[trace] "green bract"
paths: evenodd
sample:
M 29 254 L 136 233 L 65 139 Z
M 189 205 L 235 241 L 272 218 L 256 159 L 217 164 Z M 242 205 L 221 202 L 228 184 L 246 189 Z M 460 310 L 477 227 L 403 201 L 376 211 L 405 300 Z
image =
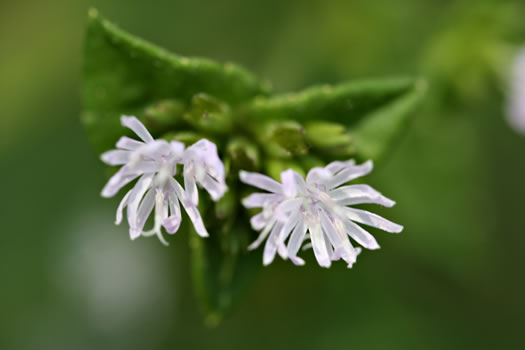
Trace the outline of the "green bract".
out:
M 127 133 L 118 120 L 122 114 L 135 115 L 144 122 L 154 137 L 174 138 L 189 145 L 203 137 L 215 142 L 226 167 L 229 191 L 220 201 L 202 200 L 201 208 L 210 236 L 207 240 L 192 234 L 190 240 L 195 288 L 210 323 L 218 322 L 230 308 L 261 266 L 259 254 L 248 254 L 246 247 L 256 235 L 249 226 L 249 216 L 239 205 L 247 189 L 241 186 L 238 179 L 238 170 L 264 171 L 276 178 L 283 169 L 292 168 L 304 174 L 312 167 L 325 165 L 329 160 L 354 158 L 378 160 L 395 141 L 421 96 L 425 86 L 424 82 L 411 79 L 392 79 L 351 82 L 339 85 L 314 87 L 301 92 L 273 96 L 269 84 L 242 68 L 230 63 L 222 64 L 206 59 L 184 57 L 175 55 L 124 32 L 99 16 L 95 10 L 90 10 L 85 49 L 84 85 L 83 94 L 84 110 L 82 119 L 92 143 L 98 152 L 112 148 L 120 136 Z

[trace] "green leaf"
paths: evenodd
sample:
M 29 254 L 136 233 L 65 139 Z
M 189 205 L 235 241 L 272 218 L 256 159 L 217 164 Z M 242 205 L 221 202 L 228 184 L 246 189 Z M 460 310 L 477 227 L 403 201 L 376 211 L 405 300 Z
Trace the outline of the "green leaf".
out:
M 325 122 L 339 123 L 345 126 L 352 141 L 351 146 L 346 144 L 340 154 L 347 154 L 354 153 L 357 158 L 376 159 L 390 144 L 402 127 L 424 91 L 424 82 L 411 79 L 386 79 L 351 82 L 335 86 L 322 86 L 310 88 L 298 93 L 293 93 L 272 97 L 257 97 L 248 105 L 243 107 L 242 113 L 247 119 L 251 118 L 257 121 L 284 120 L 293 120 L 302 124 Z
M 259 95 L 268 95 L 269 88 L 267 83 L 262 82 L 249 72 L 231 63 L 222 64 L 206 59 L 181 57 L 148 43 L 125 32 L 101 17 L 96 10 L 90 10 L 85 45 L 84 80 L 83 98 L 84 108 L 83 121 L 93 144 L 99 152 L 111 148 L 124 131 L 119 122 L 119 116 L 124 113 L 134 114 L 144 120 L 144 110 L 162 101 L 177 99 L 177 103 L 189 106 L 194 95 L 202 93 L 210 95 L 233 106 Z M 156 136 L 171 130 L 153 128 L 149 130 Z M 165 121 L 159 125 L 170 124 Z
M 377 160 L 383 156 L 394 143 L 406 126 L 414 110 L 419 104 L 426 90 L 427 85 L 425 81 L 419 80 L 410 91 L 389 104 L 368 115 L 349 130 L 356 152 L 356 156 L 362 160 L 372 159 Z

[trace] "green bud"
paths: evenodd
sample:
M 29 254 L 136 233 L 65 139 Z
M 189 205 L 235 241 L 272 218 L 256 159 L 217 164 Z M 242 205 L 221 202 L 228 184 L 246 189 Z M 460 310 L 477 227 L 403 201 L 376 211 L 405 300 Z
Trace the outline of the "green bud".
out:
M 230 171 L 237 172 L 240 170 L 255 171 L 260 167 L 260 161 L 259 152 L 255 144 L 252 143 L 243 138 L 236 138 L 231 141 L 227 144 L 226 151 L 225 162 L 227 166 Z
M 183 143 L 187 146 L 189 146 L 201 139 L 206 137 L 201 134 L 190 131 L 184 131 L 180 132 L 170 132 L 165 134 L 161 136 L 161 138 L 167 140 L 165 141 L 170 141 L 175 140 Z M 215 140 L 207 138 L 211 141 L 214 142 L 214 141 Z
M 159 130 L 171 128 L 179 124 L 183 121 L 182 117 L 184 113 L 185 107 L 184 103 L 182 101 L 174 99 L 160 101 L 145 108 L 143 114 L 143 120 L 148 129 Z
M 285 158 L 297 155 L 303 155 L 308 153 L 308 146 L 305 137 L 304 129 L 298 122 L 291 121 L 275 122 L 270 122 L 265 125 L 261 142 L 265 147 L 267 152 L 276 157 L 281 157 Z
M 281 172 L 290 169 L 294 170 L 300 174 L 300 175 L 305 176 L 305 173 L 302 167 L 298 163 L 294 161 L 274 158 L 271 158 L 266 161 L 265 165 L 266 173 L 271 177 L 279 181 L 280 181 L 280 176 Z
M 195 128 L 202 131 L 218 134 L 226 134 L 231 131 L 233 124 L 233 117 L 230 106 L 211 96 L 201 93 L 193 96 L 190 108 L 184 115 L 184 119 Z
M 327 148 L 344 146 L 348 146 L 351 142 L 351 138 L 342 124 L 332 122 L 318 121 L 313 121 L 305 124 L 305 131 L 307 140 L 312 146 L 322 148 Z

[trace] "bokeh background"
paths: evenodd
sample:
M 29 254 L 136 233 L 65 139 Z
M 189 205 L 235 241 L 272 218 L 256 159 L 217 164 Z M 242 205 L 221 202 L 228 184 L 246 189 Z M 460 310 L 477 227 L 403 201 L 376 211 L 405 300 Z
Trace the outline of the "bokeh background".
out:
M 504 115 L 511 57 L 525 40 L 524 1 L 345 0 L 327 1 L 276 0 L 140 1 L 2 0 L 0 4 L 0 161 L 2 189 L 0 203 L 0 349 L 330 349 L 468 349 L 521 348 L 525 323 L 525 203 L 525 138 L 509 128 Z M 386 161 L 367 180 L 399 204 L 381 214 L 406 226 L 401 236 L 373 231 L 383 249 L 363 252 L 352 271 L 337 263 L 329 270 L 320 269 L 307 251 L 307 266 L 299 268 L 280 260 L 264 269 L 230 316 L 218 328 L 206 328 L 192 293 L 186 234 L 175 235 L 167 249 L 151 238 L 130 243 L 125 226 L 115 227 L 113 221 L 118 199 L 104 200 L 98 194 L 105 181 L 103 166 L 91 149 L 79 121 L 83 38 L 87 9 L 96 6 L 103 15 L 133 33 L 180 54 L 237 62 L 273 82 L 277 92 L 300 89 L 314 83 L 333 83 L 360 78 L 407 75 L 426 77 L 431 87 L 412 124 Z

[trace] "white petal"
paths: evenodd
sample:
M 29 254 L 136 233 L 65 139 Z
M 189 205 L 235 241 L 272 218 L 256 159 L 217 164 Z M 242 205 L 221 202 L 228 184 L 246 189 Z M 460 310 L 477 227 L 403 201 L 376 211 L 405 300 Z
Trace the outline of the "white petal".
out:
M 301 266 L 305 265 L 305 261 L 301 258 L 297 256 L 292 256 L 294 257 L 289 257 L 292 262 L 296 265 L 299 266 Z
M 138 208 L 141 201 L 145 193 L 150 187 L 153 179 L 153 174 L 144 175 L 138 180 L 133 189 L 128 200 L 127 219 L 130 226 L 130 235 L 131 239 L 135 239 L 139 237 L 141 233 L 142 229 L 138 230 L 136 229 L 138 217 Z
M 511 126 L 518 132 L 525 134 L 525 49 L 521 49 L 515 59 L 512 70 L 509 98 L 507 109 L 507 119 Z
M 264 229 L 259 235 L 255 241 L 251 243 L 248 247 L 248 250 L 253 250 L 257 248 L 266 238 L 272 229 L 275 225 L 276 220 L 272 219 L 264 228 Z
M 122 136 L 118 141 L 116 144 L 116 147 L 123 150 L 127 150 L 132 151 L 144 145 L 144 143 L 143 142 L 132 139 L 126 136 Z
M 112 166 L 117 165 L 121 165 L 127 163 L 129 159 L 130 155 L 130 151 L 122 150 L 109 150 L 111 151 L 104 152 L 101 156 L 101 160 L 105 163 Z
M 325 267 L 327 268 L 331 266 L 330 257 L 326 248 L 325 239 L 321 229 L 320 223 L 317 221 L 312 222 L 308 224 L 310 234 L 311 242 L 314 252 L 316 259 L 321 267 Z
M 263 265 L 268 265 L 274 260 L 278 245 L 278 241 L 279 237 L 283 225 L 284 224 L 280 223 L 275 224 L 265 245 L 263 256 Z
M 195 206 L 198 205 L 198 192 L 195 180 L 193 176 L 185 174 L 184 177 L 184 186 L 185 186 L 184 190 L 186 193 L 189 199 Z
M 326 235 L 331 243 L 335 248 L 342 246 L 343 242 L 342 238 L 338 234 L 334 225 L 324 211 L 320 211 L 321 226 L 322 230 Z
M 136 117 L 132 116 L 122 116 L 121 119 L 121 124 L 126 127 L 129 128 L 146 143 L 151 142 L 154 140 L 153 138 L 147 130 L 146 128 Z
M 353 264 L 356 262 L 357 258 L 357 257 L 361 252 L 361 248 L 357 247 L 355 248 L 354 249 L 354 254 L 355 252 L 354 259 L 352 261 L 348 262 L 347 268 L 352 268 Z
M 294 261 L 293 257 L 296 257 L 299 250 L 304 240 L 306 234 L 307 228 L 303 220 L 300 219 L 294 229 L 290 237 L 288 244 L 288 255 L 291 260 Z
M 170 148 L 174 155 L 181 156 L 183 153 L 185 149 L 185 147 L 184 143 L 174 140 L 170 142 Z
M 355 161 L 353 160 L 349 160 L 347 161 L 336 161 L 332 162 L 324 168 L 333 174 L 334 174 L 338 172 L 347 167 L 355 165 Z
M 312 184 L 324 185 L 331 179 L 333 175 L 330 171 L 325 168 L 317 167 L 311 169 L 308 173 L 306 179 L 306 183 L 314 185 Z
M 126 168 L 127 169 L 132 173 L 142 174 L 159 172 L 158 171 L 160 170 L 160 166 L 158 162 L 149 160 L 147 161 L 137 161 L 127 165 Z
M 288 221 L 293 214 L 298 210 L 301 205 L 306 200 L 303 198 L 295 198 L 293 199 L 288 199 L 283 201 L 275 208 L 274 215 L 279 221 L 284 222 Z
M 142 200 L 138 208 L 137 214 L 137 218 L 133 228 L 135 232 L 142 233 L 145 224 L 152 211 L 155 204 L 156 192 L 154 188 L 150 188 Z
M 291 198 L 296 196 L 297 194 L 297 186 L 295 178 L 296 173 L 292 170 L 286 170 L 282 172 L 281 173 L 281 180 L 283 192 L 285 196 Z
M 129 198 L 132 191 L 133 190 L 129 190 L 123 198 L 119 204 L 118 208 L 117 208 L 115 224 L 118 225 L 121 223 L 122 219 L 122 214 L 124 207 L 126 207 Z
M 393 233 L 398 233 L 403 230 L 403 226 L 394 223 L 377 215 L 363 210 L 351 208 L 344 208 L 347 216 L 350 220 L 367 225 L 378 228 L 385 231 Z
M 332 177 L 327 183 L 328 188 L 331 189 L 339 186 L 343 184 L 365 175 L 371 172 L 373 168 L 373 164 L 372 161 L 368 161 L 360 165 L 356 165 L 348 166 L 344 168 Z
M 273 194 L 265 193 L 254 193 L 249 196 L 243 199 L 242 202 L 243 206 L 247 208 L 261 208 L 270 202 L 275 201 L 280 198 L 281 198 L 281 196 Z
M 101 193 L 101 196 L 106 198 L 114 196 L 120 189 L 132 181 L 141 174 L 130 172 L 128 167 L 124 166 L 116 173 L 111 177 L 104 187 Z
M 335 220 L 335 224 L 324 212 L 321 212 L 321 224 L 323 231 L 326 235 L 330 241 L 334 248 L 334 252 L 331 258 L 333 260 L 338 260 L 341 258 L 348 263 L 353 263 L 355 260 L 355 251 L 348 238 L 339 220 Z
M 250 219 L 250 223 L 252 228 L 257 231 L 259 231 L 265 227 L 268 223 L 268 219 L 266 218 L 262 212 L 260 213 L 255 215 Z
M 349 220 L 345 220 L 344 223 L 345 229 L 348 235 L 361 245 L 366 248 L 372 250 L 380 248 L 377 242 L 373 236 L 368 232 L 362 228 L 358 225 L 354 223 Z
M 288 259 L 287 249 L 285 243 L 286 240 L 290 235 L 293 229 L 298 223 L 301 215 L 299 213 L 295 213 L 283 226 L 279 234 L 277 242 L 278 252 L 282 259 Z
M 328 193 L 329 196 L 340 205 L 346 205 L 365 204 L 365 203 L 382 205 L 386 207 L 391 207 L 396 203 L 389 199 L 371 187 L 367 185 L 361 184 L 356 185 L 352 185 L 340 187 L 333 190 Z
M 169 199 L 170 216 L 164 220 L 162 224 L 165 229 L 167 233 L 172 234 L 176 233 L 180 227 L 181 219 L 181 212 L 179 202 L 175 194 L 176 193 L 170 193 L 168 197 Z
M 178 182 L 174 178 L 169 178 L 169 180 L 174 189 L 176 194 L 189 217 L 193 224 L 195 230 L 199 236 L 204 237 L 208 237 L 209 235 L 205 227 L 200 214 L 195 205 L 190 200 L 185 192 Z
M 224 182 L 220 182 L 210 176 L 210 175 L 206 174 L 203 179 L 200 183 L 205 190 L 210 194 L 211 198 L 215 201 L 219 200 L 223 196 L 227 189 L 227 188 Z
M 171 152 L 171 148 L 169 144 L 164 140 L 155 140 L 145 144 L 133 152 L 133 156 L 130 159 L 130 161 L 149 160 L 153 160 L 153 161 L 161 159 L 170 156 Z
M 244 171 L 240 171 L 239 176 L 241 181 L 245 183 L 264 190 L 278 194 L 282 194 L 283 192 L 281 184 L 269 177 L 261 174 Z

